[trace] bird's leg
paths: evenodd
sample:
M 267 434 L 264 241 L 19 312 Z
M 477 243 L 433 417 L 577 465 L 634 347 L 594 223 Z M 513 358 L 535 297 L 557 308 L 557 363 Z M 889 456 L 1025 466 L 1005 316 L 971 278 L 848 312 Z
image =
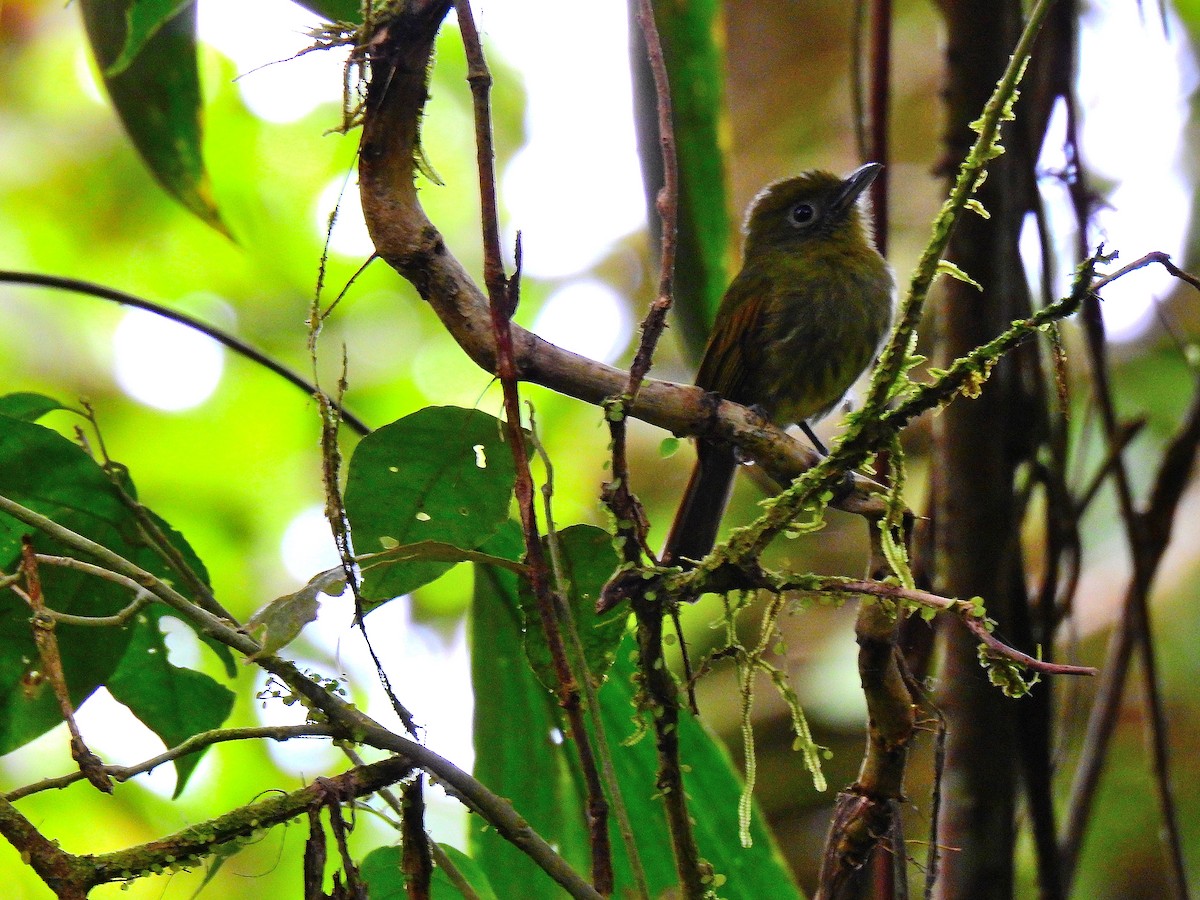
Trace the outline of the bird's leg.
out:
M 817 436 L 807 421 L 802 421 L 798 425 L 808 438 L 818 453 L 821 457 L 829 456 L 828 451 L 825 445 Z
M 854 484 L 852 472 L 843 472 L 838 482 L 833 489 L 833 496 L 831 502 L 836 505 L 852 493 L 854 489 Z M 799 426 L 811 442 L 814 448 L 823 457 L 828 457 L 828 451 L 824 444 L 817 436 L 807 421 L 801 421 Z

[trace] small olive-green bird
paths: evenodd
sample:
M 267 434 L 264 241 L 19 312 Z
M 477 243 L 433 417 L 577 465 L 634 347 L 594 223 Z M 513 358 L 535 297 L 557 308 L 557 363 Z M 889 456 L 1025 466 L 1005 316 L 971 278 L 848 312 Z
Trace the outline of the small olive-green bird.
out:
M 722 299 L 695 383 L 727 400 L 754 407 L 779 426 L 816 422 L 837 406 L 858 376 L 874 361 L 892 321 L 894 283 L 890 268 L 871 242 L 868 215 L 859 200 L 883 166 L 869 162 L 843 179 L 828 172 L 812 171 L 768 185 L 752 202 L 746 220 L 743 265 Z M 711 550 L 731 491 L 737 460 L 733 445 L 705 440 L 697 443 L 698 458 L 662 554 L 663 565 L 687 565 L 687 560 L 699 560 Z

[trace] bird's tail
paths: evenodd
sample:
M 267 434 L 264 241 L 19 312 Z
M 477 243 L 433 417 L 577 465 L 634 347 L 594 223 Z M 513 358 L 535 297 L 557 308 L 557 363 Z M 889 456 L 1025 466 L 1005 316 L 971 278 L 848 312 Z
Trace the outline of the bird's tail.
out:
M 697 447 L 697 461 L 668 535 L 661 559 L 663 565 L 687 565 L 686 560 L 699 560 L 710 552 L 715 543 L 720 523 L 730 497 L 737 463 L 733 446 L 729 444 L 706 442 L 698 442 Z

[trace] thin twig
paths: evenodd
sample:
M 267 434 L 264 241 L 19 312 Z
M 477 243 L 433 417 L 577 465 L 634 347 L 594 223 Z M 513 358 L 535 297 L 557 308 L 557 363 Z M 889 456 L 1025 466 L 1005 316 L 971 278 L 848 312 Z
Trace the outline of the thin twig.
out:
M 892 0 L 873 0 L 871 18 L 871 72 L 869 152 L 863 161 L 875 161 L 883 164 L 883 168 L 870 187 L 874 240 L 879 252 L 885 256 L 887 252 L 889 224 L 888 202 L 890 178 L 890 151 L 889 128 L 891 101 L 891 66 Z
M 473 98 L 477 160 L 481 198 L 481 219 L 484 254 L 484 277 L 489 299 L 491 325 L 496 345 L 496 373 L 501 383 L 505 413 L 505 425 L 516 472 L 515 494 L 521 518 L 532 590 L 557 677 L 559 701 L 564 710 L 587 789 L 587 804 L 593 884 L 598 892 L 607 896 L 613 889 L 612 855 L 608 829 L 608 806 L 582 712 L 579 687 L 571 671 L 562 636 L 538 526 L 526 440 L 520 422 L 520 402 L 510 323 L 516 305 L 519 271 L 510 284 L 505 275 L 501 257 L 489 96 L 492 80 L 484 56 L 469 0 L 455 0 L 454 4 L 468 64 L 468 80 Z
M 161 579 L 113 551 L 0 494 L 0 511 L 116 571 L 129 577 L 180 614 L 199 631 L 238 652 L 283 682 L 306 704 L 367 745 L 398 754 L 436 777 L 446 790 L 496 828 L 497 832 L 529 857 L 573 897 L 593 900 L 601 896 L 530 826 L 509 801 L 498 796 L 461 769 L 419 743 L 391 732 L 319 683 L 306 676 L 290 662 L 262 652 L 263 648 L 253 638 L 193 603 Z M 5 805 L 0 802 L 0 835 L 4 833 Z M 156 861 L 165 865 L 165 852 Z
M 1189 415 L 1169 446 L 1159 470 L 1149 508 L 1140 512 L 1135 505 L 1129 473 L 1122 454 L 1116 450 L 1122 434 L 1114 404 L 1103 321 L 1098 294 L 1093 291 L 1085 302 L 1083 318 L 1097 401 L 1113 461 L 1112 476 L 1133 562 L 1133 573 L 1126 592 L 1122 616 L 1110 640 L 1105 674 L 1088 723 L 1083 756 L 1077 768 L 1061 840 L 1060 861 L 1064 885 L 1072 882 L 1102 767 L 1115 727 L 1133 648 L 1140 649 L 1142 686 L 1148 710 L 1146 729 L 1174 896 L 1184 898 L 1189 895 L 1187 871 L 1169 767 L 1167 727 L 1157 672 L 1149 608 L 1149 593 L 1169 538 L 1178 503 L 1200 443 L 1200 385 L 1196 391 Z M 1165 253 L 1151 252 L 1098 281 L 1095 289 L 1137 269 L 1156 262 L 1187 283 L 1200 290 L 1200 280 L 1175 266 Z
M 44 606 L 42 612 L 56 622 L 66 624 L 89 627 L 119 627 L 124 625 L 138 613 L 152 602 L 153 598 L 146 590 L 128 577 L 96 565 L 73 558 L 38 553 L 36 557 L 38 563 L 71 569 L 89 574 L 117 584 L 130 590 L 135 594 L 136 599 L 116 614 L 105 616 L 83 616 L 61 612 Z
M 582 676 L 577 680 L 582 684 L 590 723 L 596 739 L 596 751 L 619 833 L 624 844 L 634 880 L 635 896 L 648 899 L 650 895 L 647 879 L 630 818 L 625 804 L 616 772 L 601 711 L 601 707 L 592 674 L 588 668 L 586 652 L 570 604 L 563 600 L 569 593 L 570 586 L 562 564 L 559 538 L 553 515 L 554 469 L 550 457 L 538 435 L 533 409 L 531 404 L 529 408 L 531 442 L 546 471 L 542 492 L 550 561 L 559 599 L 561 618 L 571 642 L 574 658 Z
M 1092 667 L 1053 663 L 1033 657 L 1005 644 L 987 630 L 985 621 L 980 618 L 971 602 L 944 597 L 922 590 L 905 588 L 899 585 L 869 580 L 820 577 L 806 579 L 790 585 L 785 582 L 777 586 L 783 589 L 792 588 L 836 594 L 861 594 L 893 601 L 902 601 L 937 610 L 956 614 L 980 641 L 999 654 L 1039 673 L 1053 675 L 1076 675 L 1095 676 L 1098 670 Z
M 334 786 L 339 797 L 356 797 L 369 795 L 379 788 L 403 779 L 412 769 L 412 761 L 403 757 L 394 757 L 340 774 L 287 794 L 274 794 L 258 802 L 147 843 L 112 852 L 81 857 L 66 853 L 63 869 L 71 873 L 75 885 L 88 889 L 103 884 L 121 881 L 163 870 L 172 863 L 197 862 L 213 852 L 214 847 L 243 838 L 302 814 Z M 0 800 L 0 832 L 11 840 L 17 826 L 28 821 L 10 804 Z
M 1076 518 L 1081 518 L 1097 495 L 1107 479 L 1111 477 L 1117 463 L 1127 446 L 1142 432 L 1148 421 L 1145 417 L 1133 421 L 1121 423 L 1118 433 L 1110 443 L 1105 456 L 1085 487 L 1080 490 L 1074 502 Z
M 147 773 L 164 764 L 201 751 L 218 743 L 265 738 L 276 741 L 284 741 L 297 738 L 336 737 L 344 733 L 335 725 L 312 723 L 292 726 L 262 726 L 211 730 L 194 735 L 178 745 L 156 756 L 131 766 L 105 765 L 103 771 L 117 782 L 125 782 L 136 776 Z M 85 777 L 82 772 L 73 772 L 66 775 L 46 779 L 9 791 L 1 796 L 6 802 L 14 802 L 40 792 L 63 789 Z
M 1132 650 L 1140 646 L 1143 656 L 1143 688 L 1149 710 L 1146 735 L 1151 747 L 1152 768 L 1164 820 L 1163 834 L 1170 859 L 1175 896 L 1188 897 L 1186 867 L 1170 780 L 1165 718 L 1155 670 L 1147 600 L 1154 579 L 1166 549 L 1179 504 L 1200 447 L 1200 387 L 1198 383 L 1187 417 L 1167 448 L 1154 483 L 1148 508 L 1138 513 L 1131 504 L 1129 517 L 1123 516 L 1133 553 L 1134 573 L 1126 590 L 1122 615 L 1110 640 L 1104 668 L 1105 673 L 1090 715 L 1064 821 L 1060 855 L 1064 883 L 1069 885 L 1075 872 L 1103 767 L 1119 716 Z M 1123 460 L 1119 455 L 1114 467 L 1114 479 L 1129 486 Z
M 662 152 L 663 185 L 655 201 L 661 224 L 661 252 L 657 294 L 643 322 L 642 339 L 630 369 L 628 386 L 618 408 L 606 408 L 612 444 L 612 480 L 604 486 L 603 497 L 618 524 L 617 545 L 623 549 L 622 565 L 637 565 L 642 551 L 654 558 L 646 543 L 647 524 L 642 508 L 630 489 L 626 447 L 626 407 L 636 401 L 672 302 L 678 215 L 678 173 L 668 73 L 651 0 L 638 0 L 634 15 L 644 41 L 655 87 L 658 133 Z M 657 787 L 664 803 L 681 893 L 688 900 L 704 896 L 704 876 L 688 810 L 678 749 L 677 729 L 679 710 L 677 687 L 664 661 L 662 642 L 663 606 L 647 599 L 644 593 L 632 598 L 631 605 L 637 620 L 638 663 L 647 697 L 654 708 L 652 717 L 658 761 Z M 690 686 L 690 672 L 684 676 Z
M 234 352 L 274 373 L 312 397 L 319 389 L 293 370 L 237 337 L 217 327 L 199 320 L 182 312 L 143 298 L 98 284 L 78 279 L 0 269 L 0 283 L 6 282 L 64 290 L 112 301 L 122 305 L 142 309 L 183 325 L 205 335 L 222 344 Z M 361 420 L 343 408 L 341 412 L 344 422 L 360 435 L 368 434 L 371 429 Z
M 45 607 L 37 556 L 30 535 L 23 535 L 21 548 L 22 568 L 26 584 L 25 597 L 33 612 L 31 623 L 34 641 L 39 655 L 41 674 L 50 684 L 71 737 L 70 744 L 71 754 L 84 777 L 96 788 L 102 792 L 111 794 L 113 790 L 111 781 L 103 771 L 103 763 L 87 746 L 75 720 L 75 712 L 67 685 L 53 619 L 44 615 Z
M 669 80 L 663 50 L 650 0 L 638 0 L 637 19 L 647 50 L 647 56 L 654 82 L 656 94 L 657 125 L 663 165 L 663 183 L 655 203 L 660 222 L 660 256 L 657 294 L 642 324 L 642 337 L 630 371 L 628 394 L 631 399 L 636 398 L 642 381 L 650 369 L 655 349 L 666 323 L 666 316 L 673 302 L 673 285 L 676 257 L 678 222 L 678 166 Z
M 424 776 L 423 772 L 403 788 L 404 799 L 401 815 L 402 870 L 405 876 L 409 900 L 429 900 L 432 891 L 433 857 L 429 836 L 425 826 Z

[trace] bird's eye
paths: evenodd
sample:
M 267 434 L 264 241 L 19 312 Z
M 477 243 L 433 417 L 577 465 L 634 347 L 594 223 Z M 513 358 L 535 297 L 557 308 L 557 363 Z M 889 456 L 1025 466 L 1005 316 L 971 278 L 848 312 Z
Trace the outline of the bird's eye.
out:
M 798 227 L 807 225 L 812 222 L 816 215 L 816 210 L 810 203 L 799 203 L 792 207 L 789 213 L 789 217 L 791 224 Z

